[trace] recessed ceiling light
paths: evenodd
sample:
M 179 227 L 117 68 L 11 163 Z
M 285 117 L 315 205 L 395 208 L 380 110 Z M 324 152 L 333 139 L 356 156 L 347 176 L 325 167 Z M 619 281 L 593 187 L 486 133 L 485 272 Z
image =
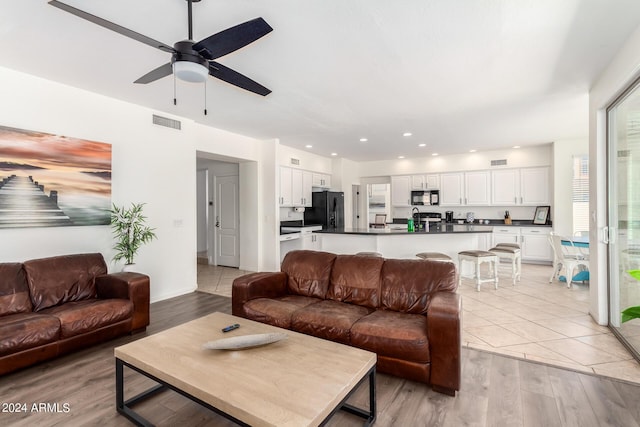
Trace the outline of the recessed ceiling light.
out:
M 403 159 L 406 157 L 402 155 L 401 155 L 397 157 L 399 158 L 397 159 Z
M 360 138 L 360 142 L 366 142 L 369 140 L 366 138 Z
M 437 156 L 440 154 L 436 153 L 432 153 L 432 156 Z
M 312 148 L 312 145 L 305 145 L 306 148 Z
M 517 145 L 515 146 L 514 146 L 511 148 L 517 149 L 521 147 Z
M 427 145 L 424 143 L 422 143 L 417 146 L 421 147 L 425 147 Z
M 468 151 L 471 153 L 474 153 L 478 151 L 476 149 L 472 149 Z
M 412 136 L 412 133 L 410 132 L 406 132 L 402 134 L 404 135 L 402 136 L 407 137 Z
M 333 152 L 332 151 L 331 156 L 337 156 L 337 153 Z

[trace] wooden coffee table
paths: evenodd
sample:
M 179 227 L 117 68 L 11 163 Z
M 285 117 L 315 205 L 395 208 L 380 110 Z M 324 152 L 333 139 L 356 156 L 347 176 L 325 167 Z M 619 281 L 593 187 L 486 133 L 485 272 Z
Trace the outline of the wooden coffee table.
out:
M 242 425 L 259 426 L 315 426 L 325 424 L 334 413 L 342 409 L 366 419 L 364 425 L 374 424 L 376 415 L 375 396 L 375 376 L 376 354 L 371 352 L 221 313 L 214 313 L 201 318 L 119 347 L 115 348 L 116 368 L 116 397 L 117 411 L 138 425 L 153 425 L 132 409 L 135 404 L 162 390 L 169 388 Z M 288 339 L 262 346 L 239 350 L 206 350 L 201 347 L 205 342 L 234 336 L 267 333 L 286 332 Z M 125 366 L 157 382 L 157 386 L 125 401 L 123 372 Z M 345 403 L 350 395 L 368 378 L 369 382 L 369 410 L 357 408 Z M 221 328 L 235 323 L 241 324 L 240 328 L 223 334 Z

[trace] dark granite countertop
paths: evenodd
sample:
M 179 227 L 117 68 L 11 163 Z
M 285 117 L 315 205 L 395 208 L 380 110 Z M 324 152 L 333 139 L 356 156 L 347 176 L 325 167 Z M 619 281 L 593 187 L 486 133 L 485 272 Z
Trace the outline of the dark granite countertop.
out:
M 399 230 L 386 228 L 374 228 L 368 229 L 356 228 L 334 229 L 327 229 L 319 231 L 313 233 L 332 234 L 373 235 L 371 236 L 388 235 L 433 235 L 461 233 L 493 233 L 493 225 L 469 225 L 447 224 L 443 224 L 439 226 L 430 226 L 429 231 L 422 230 L 415 232 L 409 232 L 404 228 Z

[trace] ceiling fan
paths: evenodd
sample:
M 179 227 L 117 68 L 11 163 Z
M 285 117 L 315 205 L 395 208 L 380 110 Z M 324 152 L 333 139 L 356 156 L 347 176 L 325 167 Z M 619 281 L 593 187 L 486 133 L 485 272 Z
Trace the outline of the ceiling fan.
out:
M 146 84 L 172 74 L 183 80 L 193 82 L 204 82 L 209 75 L 248 91 L 264 96 L 268 95 L 272 91 L 253 80 L 213 60 L 233 52 L 259 39 L 274 29 L 262 18 L 256 18 L 214 34 L 198 42 L 193 42 L 192 3 L 201 0 L 188 0 L 188 40 L 177 41 L 172 47 L 126 28 L 56 0 L 50 0 L 49 4 L 91 22 L 158 49 L 172 54 L 171 61 L 153 70 L 139 78 L 134 83 Z

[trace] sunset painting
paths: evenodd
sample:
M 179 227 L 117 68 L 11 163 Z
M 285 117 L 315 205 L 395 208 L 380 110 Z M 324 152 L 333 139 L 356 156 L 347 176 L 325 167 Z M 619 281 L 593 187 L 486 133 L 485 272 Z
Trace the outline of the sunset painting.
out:
M 111 188 L 111 145 L 104 143 L 32 131 L 0 126 L 0 228 L 70 226 L 105 225 L 110 224 Z

